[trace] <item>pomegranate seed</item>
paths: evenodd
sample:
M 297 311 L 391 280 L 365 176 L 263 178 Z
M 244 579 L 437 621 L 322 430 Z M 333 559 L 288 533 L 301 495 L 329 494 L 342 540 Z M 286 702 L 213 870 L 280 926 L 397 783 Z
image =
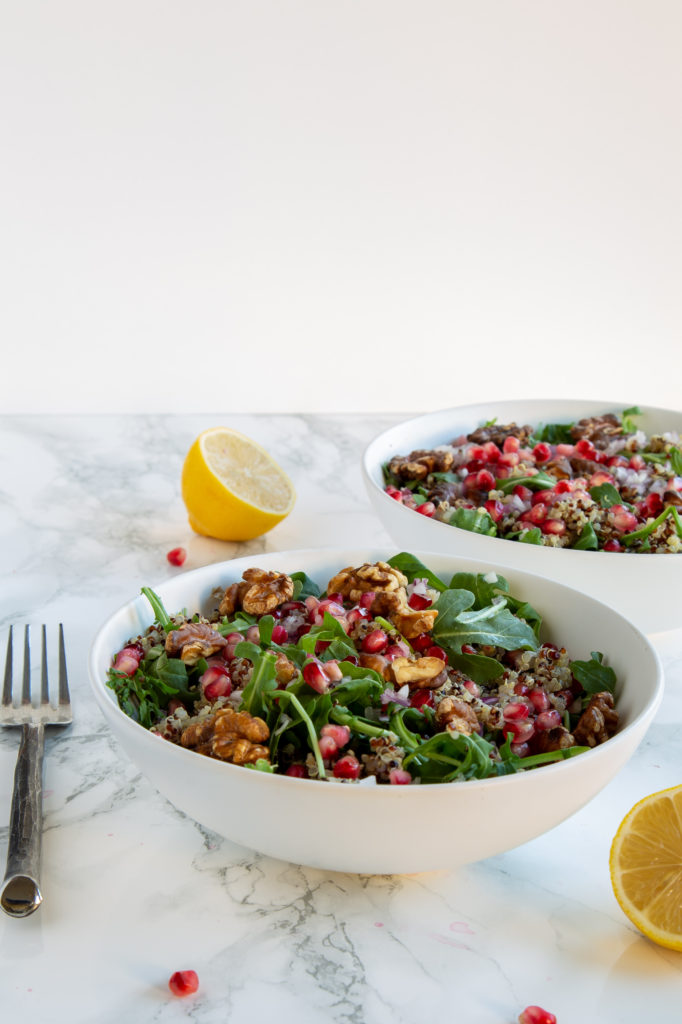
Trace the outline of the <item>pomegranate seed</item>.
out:
M 546 692 L 539 688 L 533 688 L 528 693 L 528 698 L 536 712 L 539 713 L 546 711 L 550 706 L 549 698 Z
M 647 514 L 654 517 L 658 515 L 663 509 L 663 501 L 660 495 L 654 492 L 648 495 L 645 500 L 644 503 L 646 507 Z
M 529 692 L 529 688 L 526 684 L 522 683 L 516 683 L 513 691 L 515 695 L 520 696 L 526 696 Z
M 333 738 L 339 750 L 350 741 L 351 733 L 349 726 L 331 723 L 328 723 L 321 728 L 321 736 L 328 736 Z
M 525 743 L 535 734 L 535 726 L 533 721 L 527 719 L 525 720 L 505 721 L 503 728 L 503 732 L 505 736 L 509 733 L 512 733 L 512 743 Z
M 615 529 L 622 533 L 629 532 L 636 529 L 638 524 L 637 517 L 622 506 L 615 505 L 610 508 L 610 519 Z
M 469 475 L 472 475 L 485 468 L 485 464 L 483 460 L 479 459 L 473 459 L 467 463 L 465 467 Z
M 566 531 L 566 523 L 560 519 L 546 519 L 541 524 L 542 533 L 553 535 L 563 535 Z
M 320 753 L 323 759 L 328 759 L 335 755 L 338 751 L 338 746 L 335 740 L 332 736 L 320 736 L 318 743 Z
M 389 783 L 393 785 L 406 785 L 412 783 L 412 778 L 410 774 L 407 770 L 400 768 L 392 768 L 389 773 Z
M 533 492 L 527 487 L 520 484 L 516 484 L 513 489 L 513 493 L 523 501 L 528 502 L 532 500 Z
M 424 502 L 415 509 L 420 514 L 428 518 L 430 518 L 434 515 L 436 508 L 435 504 L 430 501 Z
M 403 498 L 401 493 L 398 489 L 390 485 L 385 488 L 385 493 L 390 497 L 400 503 L 402 503 Z
M 338 682 L 343 678 L 343 674 L 339 666 L 338 660 L 334 659 L 324 662 L 324 673 L 331 682 Z
M 603 547 L 603 551 L 616 552 L 622 551 L 622 547 L 619 541 L 615 539 L 611 539 L 604 543 Z
M 627 467 L 629 463 L 627 459 L 622 456 L 613 456 L 608 458 L 606 464 L 609 468 L 618 467 Z
M 128 645 L 118 652 L 114 660 L 113 667 L 114 670 L 130 677 L 134 676 L 139 666 L 143 653 L 142 648 L 137 645 Z
M 520 721 L 527 719 L 529 715 L 529 709 L 528 705 L 514 701 L 507 704 L 504 709 L 503 714 L 505 722 Z
M 531 505 L 534 506 L 538 504 L 548 504 L 554 496 L 553 489 L 544 489 L 533 493 L 531 500 Z
M 200 683 L 203 693 L 207 700 L 211 701 L 224 696 L 229 696 L 232 690 L 232 683 L 227 668 L 223 668 L 218 665 L 211 665 L 203 674 L 200 679 Z
M 272 631 L 271 639 L 273 643 L 280 644 L 286 643 L 288 640 L 288 633 L 284 626 L 279 624 L 275 624 Z
M 548 461 L 551 457 L 552 451 L 549 445 L 543 442 L 539 442 L 532 450 L 536 463 L 542 463 Z
M 486 442 L 483 446 L 484 456 L 488 462 L 495 462 L 500 458 L 501 452 L 498 446 L 493 442 Z
M 468 454 L 469 460 L 481 461 L 485 461 L 485 451 L 483 446 L 472 445 L 469 449 Z
M 415 610 L 423 610 L 431 606 L 432 602 L 429 598 L 424 595 L 413 592 L 408 599 L 408 603 L 411 608 Z
M 418 709 L 424 706 L 424 705 L 433 706 L 434 702 L 432 691 L 424 688 L 415 690 L 409 697 L 410 706 Z
M 488 492 L 494 488 L 495 484 L 495 478 L 492 473 L 487 470 L 482 470 L 476 474 L 476 485 L 480 491 Z
M 480 697 L 481 692 L 480 688 L 477 683 L 472 680 L 467 680 L 463 682 L 464 688 L 475 697 Z
M 169 715 L 174 713 L 181 708 L 183 708 L 186 710 L 184 703 L 180 699 L 176 698 L 171 698 L 168 704 L 167 711 Z
M 553 489 L 556 494 L 568 493 L 573 490 L 573 485 L 571 481 L 564 479 L 565 480 L 560 480 L 555 484 Z
M 370 608 L 373 603 L 376 596 L 376 593 L 372 591 L 368 591 L 361 594 L 358 604 L 359 604 L 360 608 L 367 610 Z
M 303 678 L 307 685 L 320 694 L 328 692 L 330 680 L 325 673 L 321 662 L 317 659 L 310 659 L 304 665 L 302 671 Z
M 330 645 L 332 641 L 326 640 L 320 640 L 315 643 L 315 647 L 314 652 L 317 656 L 325 652 Z
M 511 749 L 512 753 L 521 758 L 528 756 L 530 752 L 530 746 L 528 742 L 520 743 L 515 743 L 511 742 Z
M 333 773 L 334 777 L 339 778 L 357 779 L 360 774 L 361 766 L 357 759 L 351 755 L 346 755 L 336 761 L 333 767 Z
M 513 436 L 509 436 L 505 438 L 503 445 L 503 452 L 507 454 L 510 453 L 517 452 L 520 447 L 520 441 L 518 437 Z
M 582 437 L 575 445 L 575 452 L 584 458 L 587 459 L 593 460 L 596 453 L 594 446 L 590 441 Z
M 602 484 L 607 483 L 614 484 L 614 477 L 609 473 L 605 471 L 596 471 L 588 480 L 588 487 L 590 488 L 602 485 Z
M 557 1024 L 557 1019 L 555 1015 L 534 1004 L 525 1008 L 519 1016 L 518 1020 L 519 1024 Z
M 384 652 L 384 656 L 389 663 L 397 657 L 405 657 L 409 655 L 409 649 L 401 642 L 390 645 Z
M 541 502 L 530 507 L 532 508 L 523 516 L 527 516 L 529 521 L 537 525 L 543 522 L 546 518 L 548 509 L 546 504 Z
M 634 454 L 636 455 L 631 456 L 629 462 L 629 468 L 637 470 L 641 470 L 645 468 L 646 464 L 644 459 L 638 454 Z
M 436 644 L 427 648 L 425 652 L 426 656 L 436 658 L 441 660 L 447 664 L 448 662 L 448 656 L 444 649 Z
M 432 637 L 427 633 L 422 633 L 412 640 L 412 646 L 416 652 L 423 652 L 433 644 Z
M 461 648 L 462 653 L 467 654 L 477 654 L 476 649 L 472 645 L 468 644 L 463 644 Z
M 501 501 L 489 499 L 484 503 L 484 507 L 495 523 L 499 522 L 504 512 L 504 506 Z
M 192 970 L 175 971 L 171 976 L 168 983 L 170 991 L 176 996 L 183 997 L 194 993 L 198 990 L 199 984 L 198 976 L 196 972 Z
M 563 443 L 559 443 L 556 447 L 555 451 L 557 455 L 569 457 L 574 454 L 575 448 L 574 444 Z
M 307 777 L 307 771 L 304 765 L 299 763 L 294 763 L 287 768 L 284 774 L 291 777 L 303 778 Z
M 497 464 L 497 471 L 498 477 L 503 477 L 503 469 L 507 470 L 518 465 L 520 461 L 520 454 L 517 452 L 509 452 L 501 455 Z
M 558 727 L 561 723 L 561 714 L 555 709 L 549 709 L 538 714 L 535 723 L 536 730 L 543 731 Z
M 368 608 L 356 607 L 350 610 L 347 614 L 347 621 L 349 626 L 353 626 L 359 621 L 367 620 L 372 617 Z
M 174 566 L 180 566 L 185 562 L 187 555 L 186 549 L 182 547 L 177 547 L 172 549 L 167 553 L 166 557 L 169 563 Z
M 388 638 L 386 633 L 380 629 L 375 629 L 364 637 L 361 642 L 361 647 L 364 652 L 373 654 L 380 653 L 385 650 L 388 645 Z

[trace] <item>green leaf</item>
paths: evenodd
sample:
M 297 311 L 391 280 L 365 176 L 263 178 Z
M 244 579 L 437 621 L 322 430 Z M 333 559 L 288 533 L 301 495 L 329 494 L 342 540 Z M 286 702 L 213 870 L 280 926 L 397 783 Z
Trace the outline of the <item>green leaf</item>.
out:
M 534 432 L 532 442 L 542 441 L 550 444 L 569 443 L 573 442 L 571 431 L 572 424 L 553 423 L 553 424 L 540 425 Z
M 449 659 L 451 666 L 461 671 L 476 683 L 485 684 L 503 675 L 504 671 L 504 666 L 494 658 L 477 654 L 469 654 L 450 652 Z
M 470 592 L 462 590 L 449 590 L 440 596 L 434 606 L 439 613 L 431 634 L 439 644 L 459 655 L 463 644 L 480 644 L 496 646 L 509 650 L 526 647 L 537 649 L 537 640 L 533 629 L 523 620 L 517 617 L 505 607 L 496 609 L 489 618 L 468 624 L 460 620 L 460 614 L 473 605 L 474 597 Z
M 471 532 L 483 534 L 489 536 L 495 536 L 497 533 L 497 528 L 495 523 L 488 513 L 479 509 L 472 509 L 459 507 L 451 511 L 448 515 L 447 520 L 448 524 Z
M 261 652 L 257 645 L 252 645 L 258 653 L 253 656 L 254 667 L 250 679 L 243 691 L 240 709 L 248 711 L 254 717 L 264 717 L 266 713 L 265 696 L 268 692 L 277 689 L 276 670 L 276 654 L 271 651 Z M 235 652 L 240 656 L 237 651 L 246 644 L 239 643 Z
M 607 509 L 614 505 L 623 504 L 623 498 L 613 484 L 606 482 L 589 489 L 589 493 L 593 500 L 598 503 L 601 507 Z
M 638 425 L 634 422 L 633 417 L 642 415 L 641 409 L 636 405 L 625 410 L 622 415 L 622 428 L 624 433 L 636 433 L 638 429 Z
M 495 489 L 507 494 L 513 491 L 514 487 L 521 485 L 535 491 L 550 489 L 557 483 L 556 478 L 540 470 L 536 475 L 509 477 L 496 481 Z
M 425 578 L 428 582 L 429 587 L 440 592 L 444 591 L 446 587 L 445 583 L 435 574 L 424 565 L 420 560 L 410 553 L 406 552 L 401 552 L 387 560 L 388 564 L 400 571 L 406 576 L 410 583 L 419 578 Z
M 162 601 L 158 595 L 150 587 L 142 587 L 141 592 L 147 599 L 152 608 L 157 623 L 167 630 L 173 626 L 171 619 L 166 611 Z
M 259 644 L 265 646 L 270 645 L 275 621 L 273 615 L 264 615 L 258 620 L 259 634 Z
M 582 685 L 587 694 L 606 691 L 613 693 L 618 679 L 613 669 L 603 664 L 603 653 L 594 650 L 589 661 L 572 661 L 569 666 L 575 679 Z
M 669 455 L 673 472 L 677 476 L 682 476 L 682 450 L 674 446 L 670 451 Z
M 320 597 L 321 591 L 318 585 L 303 571 L 300 571 L 289 574 L 294 583 L 294 589 L 293 600 L 303 600 L 308 596 Z
M 473 608 L 478 609 L 490 605 L 495 597 L 508 594 L 509 590 L 509 584 L 505 577 L 497 574 L 494 581 L 485 578 L 491 574 L 457 572 L 453 576 L 447 589 L 458 590 L 464 590 L 471 593 L 474 597 Z
M 522 531 L 517 534 L 518 541 L 521 543 L 526 543 L 538 545 L 542 545 L 542 532 L 539 527 L 534 527 Z
M 275 766 L 270 763 L 267 759 L 259 758 L 254 762 L 245 764 L 245 767 L 254 770 L 269 773 L 275 773 Z
M 591 523 L 587 522 L 583 527 L 579 536 L 573 547 L 580 550 L 598 550 L 599 544 L 597 535 Z

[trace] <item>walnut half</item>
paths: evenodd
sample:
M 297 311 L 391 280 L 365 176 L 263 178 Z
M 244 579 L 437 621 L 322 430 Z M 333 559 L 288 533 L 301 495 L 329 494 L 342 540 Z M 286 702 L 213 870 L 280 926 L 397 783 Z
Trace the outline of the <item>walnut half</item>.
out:
M 193 665 L 202 657 L 206 658 L 227 645 L 227 641 L 207 623 L 187 623 L 178 629 L 169 631 L 165 643 L 165 651 L 172 656 L 179 655 L 180 659 L 188 665 Z
M 252 763 L 260 759 L 269 760 L 269 748 L 265 744 L 269 737 L 269 730 L 265 721 L 246 712 L 238 712 L 231 708 L 223 708 L 202 722 L 190 725 L 181 733 L 180 741 L 182 746 L 202 754 L 239 765 Z
M 618 713 L 615 709 L 613 696 L 606 691 L 592 695 L 587 706 L 581 715 L 574 730 L 574 737 L 577 744 L 592 747 L 604 742 L 614 735 L 617 729 L 619 720 Z
M 239 608 L 250 614 L 259 615 L 268 614 L 281 604 L 293 597 L 294 583 L 288 575 L 274 571 L 252 568 L 243 571 L 243 581 L 227 586 L 219 607 L 219 614 L 230 617 Z

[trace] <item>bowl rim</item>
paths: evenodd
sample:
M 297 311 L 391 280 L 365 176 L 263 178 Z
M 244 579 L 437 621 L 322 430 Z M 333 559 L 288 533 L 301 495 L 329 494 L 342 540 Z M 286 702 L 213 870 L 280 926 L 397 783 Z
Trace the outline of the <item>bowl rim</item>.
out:
M 659 708 L 664 694 L 664 674 L 661 659 L 656 649 L 646 636 L 624 616 L 605 603 L 551 577 L 470 557 L 420 549 L 410 552 L 426 564 L 429 556 L 461 563 L 475 563 L 482 571 L 511 572 L 527 578 L 531 586 L 537 580 L 570 594 L 577 600 L 590 602 L 600 607 L 608 617 L 615 618 L 630 631 L 649 657 L 655 672 L 655 680 L 650 697 L 638 714 L 605 743 L 572 758 L 542 766 L 542 769 L 484 779 L 469 779 L 458 783 L 399 786 L 360 783 L 350 786 L 334 779 L 334 790 L 370 793 L 395 793 L 387 799 L 416 800 L 415 792 L 457 792 L 463 783 L 468 790 L 521 784 L 518 780 L 539 777 L 546 779 L 557 772 L 570 770 L 570 765 L 593 764 L 630 740 L 630 735 L 646 723 L 645 732 Z M 101 658 L 108 633 L 136 604 L 144 605 L 144 597 L 138 595 L 117 607 L 100 625 L 92 639 L 88 653 L 88 676 L 93 695 L 114 736 L 118 727 L 135 743 L 159 743 L 161 739 L 125 714 L 99 671 L 97 662 Z M 320 547 L 264 552 L 207 564 L 161 581 L 152 588 L 157 592 L 186 580 L 206 578 L 213 572 L 217 574 L 238 563 L 240 567 L 274 558 L 333 558 L 344 553 L 355 553 L 355 549 Z M 164 740 L 160 750 L 175 751 L 174 757 L 187 758 L 196 768 L 200 762 L 209 773 L 218 772 L 216 778 L 223 778 L 226 770 L 246 785 L 256 786 L 265 784 L 292 787 L 310 786 L 313 780 L 251 770 L 246 772 L 243 767 L 205 757 Z M 366 551 L 379 557 L 382 551 L 391 558 L 388 546 L 373 546 Z M 110 715 L 117 724 L 116 728 L 108 719 Z M 380 799 L 366 796 L 353 799 Z M 327 790 L 315 787 L 320 793 Z
M 391 436 L 413 424 L 417 427 L 448 414 L 484 408 L 490 404 L 482 402 L 444 408 L 408 417 L 383 430 L 372 438 L 364 448 L 361 460 L 361 471 L 366 484 L 386 508 L 395 508 L 393 514 L 414 524 L 416 511 L 398 503 L 387 494 L 377 479 L 384 461 L 378 454 Z M 552 403 L 565 406 L 598 405 L 607 412 L 629 408 L 627 404 L 611 402 L 599 402 L 592 399 L 577 400 L 567 399 L 506 399 L 499 402 L 490 402 L 491 407 L 503 409 L 504 407 Z M 584 550 L 573 548 L 562 548 L 542 545 L 542 550 L 550 560 L 560 555 L 578 559 L 613 556 L 613 552 Z M 421 529 L 443 531 L 455 530 L 465 534 L 470 532 L 456 526 L 420 516 Z M 641 405 L 642 414 L 670 414 L 681 417 L 680 429 L 682 432 L 682 411 L 647 405 Z M 514 542 L 507 538 L 485 536 L 477 533 L 477 540 L 505 546 L 498 558 L 504 563 L 506 545 Z M 667 565 L 670 560 L 679 556 L 682 552 L 654 552 L 657 558 L 665 559 Z M 493 553 L 494 547 L 491 551 L 491 560 L 496 559 Z

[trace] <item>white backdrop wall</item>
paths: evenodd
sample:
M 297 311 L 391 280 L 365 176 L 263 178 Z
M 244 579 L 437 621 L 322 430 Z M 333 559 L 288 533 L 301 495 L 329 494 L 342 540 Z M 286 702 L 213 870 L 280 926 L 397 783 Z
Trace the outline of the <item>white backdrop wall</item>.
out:
M 229 412 L 408 411 L 491 398 L 547 395 L 618 398 L 680 408 L 682 237 L 682 5 L 676 0 L 361 0 L 20 0 L 3 0 L 0 29 L 1 158 L 0 162 L 1 412 Z

